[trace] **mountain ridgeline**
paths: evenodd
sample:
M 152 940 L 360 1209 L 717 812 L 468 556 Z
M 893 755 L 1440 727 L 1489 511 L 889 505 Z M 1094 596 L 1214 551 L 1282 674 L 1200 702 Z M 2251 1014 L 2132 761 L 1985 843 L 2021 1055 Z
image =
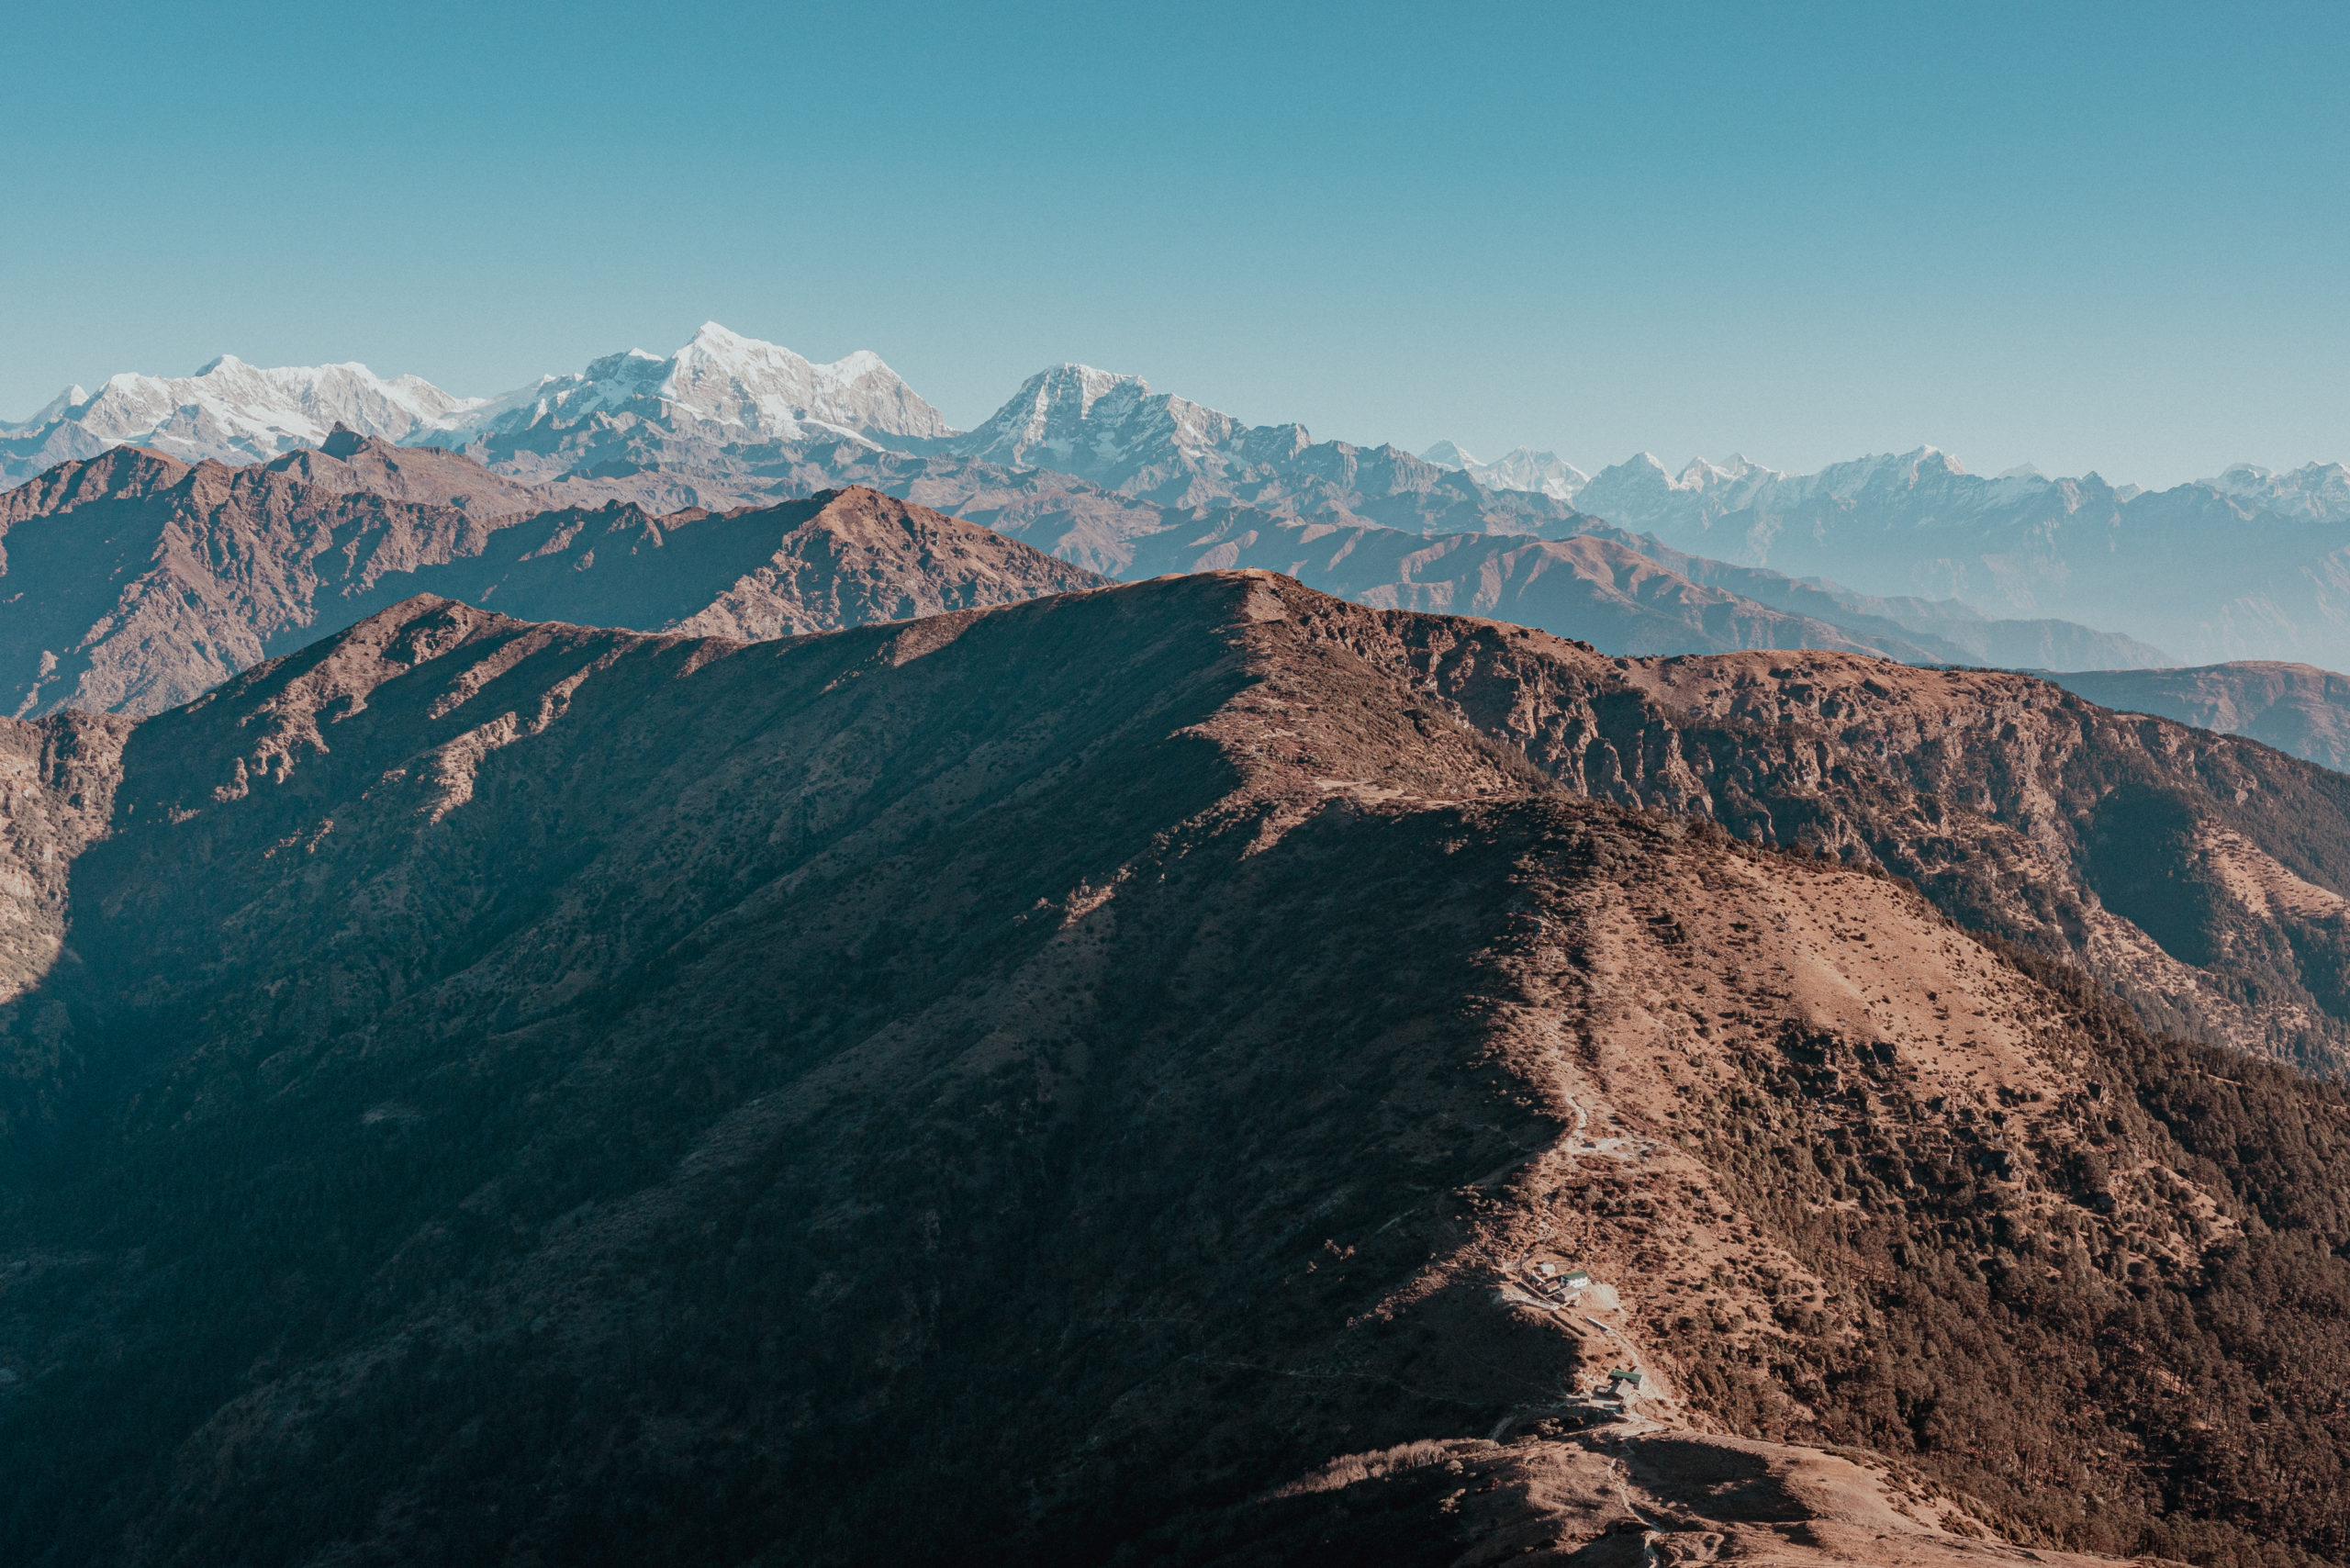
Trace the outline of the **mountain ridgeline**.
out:
M 2340 464 L 2313 464 L 2286 474 L 2242 465 L 2214 477 L 2153 491 L 2088 475 L 2057 479 L 2027 470 L 1992 477 L 1972 474 L 1947 454 L 1930 448 L 1835 465 L 1814 475 L 1784 475 L 1736 458 L 1721 465 L 1695 463 L 1675 477 L 1647 455 L 1603 471 L 1572 493 L 1576 508 L 1705 556 L 1798 575 L 1825 574 L 1868 594 L 1961 599 L 1996 616 L 2067 618 L 2130 633 L 2196 662 L 2256 660 L 2350 664 L 2350 622 L 2338 592 L 2350 543 L 2350 473 Z
M 1306 521 L 1252 509 L 1218 508 L 1193 516 L 1035 472 L 1002 490 L 927 476 L 931 463 L 837 445 L 831 462 L 792 465 L 784 476 L 818 496 L 711 510 L 662 468 L 525 482 L 451 451 L 399 447 L 342 429 L 319 446 L 240 468 L 125 447 L 63 465 L 0 497 L 0 572 L 13 587 L 0 611 L 0 695 L 18 717 L 68 707 L 145 714 L 193 698 L 239 670 L 420 590 L 496 606 L 527 618 L 753 636 L 811 631 L 1063 590 L 1101 580 L 1079 561 L 1097 561 L 1129 577 L 1237 566 L 1274 567 L 1363 603 L 1497 615 L 1588 638 L 1609 651 L 1644 655 L 1811 645 L 1918 661 L 2122 664 L 2160 651 L 2059 622 L 1995 622 L 1913 601 L 1874 601 L 1762 571 L 1696 560 L 1600 524 L 1563 541 L 1516 533 L 1424 535 L 1366 522 Z M 932 510 L 933 504 L 973 510 L 981 526 Z
M 1988 660 L 2091 668 L 2173 661 L 2288 660 L 2350 667 L 2350 617 L 2339 604 L 2350 511 L 2350 472 L 2335 462 L 2280 473 L 2249 465 L 2155 492 L 2087 475 L 2051 479 L 2029 468 L 1985 477 L 1930 446 L 1789 475 L 1737 458 L 1671 473 L 1646 453 L 1590 476 L 1552 454 L 1522 449 L 1486 465 L 1446 441 L 1426 454 L 1315 437 L 1294 422 L 1254 425 L 1126 375 L 1072 363 L 1035 374 L 976 430 L 959 432 L 875 354 L 861 351 L 824 364 L 708 322 L 674 353 L 619 353 L 491 398 L 458 398 L 409 376 L 386 380 L 355 364 L 263 370 L 226 357 L 190 377 L 117 375 L 95 394 L 72 386 L 26 422 L 0 425 L 0 488 L 123 443 L 143 444 L 185 461 L 263 462 L 319 442 L 338 424 L 389 442 L 465 451 L 511 479 L 630 487 L 654 510 L 730 510 L 858 483 L 999 525 L 1087 568 L 1124 576 L 1134 538 L 1231 508 L 1285 521 L 1390 528 L 1410 533 L 1572 536 L 1594 520 L 1733 568 L 1764 568 L 1892 603 L 1918 599 L 1983 621 L 2049 623 L 2169 653 L 2153 660 L 2086 652 L 2076 666 L 2057 635 L 2043 656 Z
M 2258 1052 L 2338 1068 L 2347 780 L 2253 744 L 2104 711 L 2041 681 L 1825 653 L 1628 660 L 1520 628 L 1344 603 L 1268 572 L 1170 577 L 763 642 L 543 624 L 418 595 L 145 721 L 70 712 L 6 725 L 12 969 L 0 1036 L 0 1560 L 35 1563 L 410 1562 L 2012 1562 L 2017 1549 L 2261 1565 L 2350 1555 L 2348 1101 Z M 1571 1312 L 1532 1266 L 1550 1258 L 1593 1276 Z
M 1443 540 L 1224 510 L 1147 540 L 1128 566 L 1137 575 L 1281 565 L 1375 608 L 1493 613 L 1587 629 L 1608 648 L 1487 628 L 1465 633 L 1457 656 L 1421 652 L 1435 689 L 1479 713 L 1488 734 L 1581 791 L 1629 803 L 1712 816 L 1740 834 L 1894 868 L 1968 923 L 2077 958 L 2176 1028 L 2323 1069 L 2340 1062 L 2350 1041 L 2350 941 L 2336 889 L 2350 884 L 2350 843 L 2334 777 L 2242 743 L 2107 713 L 2030 677 L 1884 666 L 1875 653 L 1930 662 L 1952 645 L 1899 636 L 1901 610 L 1740 567 L 1718 572 L 1791 608 L 1696 583 L 1616 537 L 1453 536 Z M 454 453 L 397 448 L 345 433 L 324 448 L 238 469 L 121 448 L 0 497 L 0 551 L 23 599 L 0 609 L 0 670 L 18 673 L 5 695 L 20 716 L 75 709 L 147 715 L 195 699 L 241 669 L 424 591 L 528 619 L 758 640 L 1015 602 L 1105 580 L 990 529 L 860 487 L 763 507 L 656 512 L 637 501 L 522 487 Z M 1874 644 L 1805 611 L 1835 608 L 1879 630 Z M 1675 660 L 1689 647 L 1748 651 Z M 1812 652 L 1752 653 L 1785 642 Z
M 1023 599 L 1103 580 L 990 530 L 859 488 L 717 513 L 696 508 L 660 513 L 593 485 L 520 486 L 453 454 L 397 449 L 346 432 L 322 448 L 239 469 L 129 448 L 60 467 L 0 498 L 0 561 L 14 597 L 0 608 L 0 700 L 19 716 L 68 707 L 147 715 L 191 700 L 241 670 L 420 591 L 435 591 L 531 616 L 655 630 L 684 626 L 749 639 Z
M 2244 661 L 2193 668 L 2082 670 L 2076 673 L 2049 673 L 2049 678 L 2101 707 L 2158 714 L 2196 727 L 2245 735 L 2338 771 L 2350 772 L 2350 678 L 2305 665 Z

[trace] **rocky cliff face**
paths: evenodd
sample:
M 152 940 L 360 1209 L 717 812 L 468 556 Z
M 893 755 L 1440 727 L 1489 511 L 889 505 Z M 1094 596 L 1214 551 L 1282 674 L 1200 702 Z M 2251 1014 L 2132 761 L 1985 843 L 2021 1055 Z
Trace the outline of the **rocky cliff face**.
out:
M 2074 974 L 1975 939 L 1897 880 L 1744 844 L 1717 823 L 1584 797 L 1664 798 L 1776 828 L 1908 801 L 1876 754 L 1908 722 L 1947 751 L 2096 711 L 2028 681 L 1985 722 L 1981 690 L 1861 699 L 1753 659 L 1617 663 L 1534 633 L 1348 606 L 1263 574 L 1212 574 L 762 644 L 541 625 L 419 598 L 127 732 L 105 835 L 69 860 L 68 946 L 7 1017 L 0 1220 L 0 1557 L 26 1562 L 548 1560 L 1449 1562 L 1477 1550 L 1566 1560 L 2012 1561 L 1993 1532 L 2052 1548 L 2234 1561 L 2341 1552 L 2344 1264 L 2343 1097 L 2273 1068 L 2152 1038 Z M 2145 721 L 2141 747 L 2220 778 L 2214 741 Z M 1990 793 L 2063 777 L 2019 750 L 1983 762 Z M 1844 761 L 1792 715 L 1852 701 Z M 1595 1276 L 1570 1312 L 1531 1266 L 1549 1260 Z M 1773 792 L 1733 752 L 1821 764 Z M 1709 694 L 1751 662 L 1753 717 Z M 1629 1406 L 1592 1393 L 1613 1369 L 1644 1373 Z

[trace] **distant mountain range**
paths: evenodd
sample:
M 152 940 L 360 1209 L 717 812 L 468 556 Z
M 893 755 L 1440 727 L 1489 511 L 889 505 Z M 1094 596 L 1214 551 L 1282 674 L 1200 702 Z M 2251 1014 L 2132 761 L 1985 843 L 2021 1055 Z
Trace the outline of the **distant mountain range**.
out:
M 540 620 L 755 638 L 794 634 L 1035 597 L 1107 580 L 1068 556 L 1095 556 L 1126 578 L 1236 566 L 1270 567 L 1366 604 L 1493 616 L 1583 639 L 1609 654 L 1666 655 L 1802 646 L 1874 654 L 1919 664 L 2160 662 L 2160 650 L 2065 623 L 1994 622 L 1918 601 L 1870 600 L 1754 568 L 1702 561 L 1600 523 L 1562 541 L 1506 532 L 1437 535 L 1226 506 L 1197 515 L 1063 476 L 833 444 L 776 487 L 796 498 L 720 509 L 662 504 L 674 484 L 657 472 L 527 482 L 484 467 L 464 451 L 399 446 L 339 429 L 320 446 L 238 468 L 128 447 L 59 466 L 0 498 L 0 573 L 15 596 L 0 603 L 0 710 L 23 716 L 74 708 L 145 715 L 192 699 L 253 664 L 421 590 Z
M 429 437 L 486 405 L 484 399 L 456 398 L 413 375 L 385 380 L 359 364 L 262 369 L 225 354 L 185 378 L 120 373 L 111 377 L 94 394 L 71 386 L 26 422 L 0 422 L 0 487 L 18 484 L 62 462 L 89 457 L 118 445 L 139 444 L 193 462 L 209 458 L 229 464 L 256 463 L 321 442 L 337 425 L 398 442 Z
M 1443 441 L 1421 454 L 1424 459 L 1444 468 L 1461 470 L 1480 484 L 1494 489 L 1533 491 L 1570 502 L 1589 482 L 1588 475 L 1551 452 L 1535 452 L 1520 445 L 1492 463 L 1482 462 L 1450 441 Z
M 1788 476 L 1744 463 L 1695 464 L 1675 477 L 1648 455 L 1599 472 L 1572 497 L 1577 509 L 1706 556 L 1804 576 L 1821 575 L 1867 593 L 1960 599 L 2003 616 L 2055 616 L 2118 629 L 2193 660 L 2293 659 L 2350 665 L 2350 476 L 2340 464 L 2312 465 L 2286 474 L 2242 465 L 2219 476 L 2152 492 L 2088 476 L 2052 479 L 2026 470 L 1984 478 L 1933 447 Z
M 1294 520 L 1239 508 L 1215 510 L 1140 539 L 1124 577 L 1240 566 L 1276 570 L 1362 604 L 1497 618 L 1587 641 L 1610 654 L 1661 655 L 1807 647 L 1870 653 L 1908 663 L 2063 667 L 2167 663 L 2162 649 L 2062 621 L 1996 621 L 1950 601 L 1874 599 L 1761 568 L 1735 566 L 1675 552 L 1653 538 L 1592 521 L 1568 539 L 1471 533 L 1426 536 L 1393 529 Z
M 513 442 L 621 418 L 702 427 L 733 440 L 801 441 L 867 435 L 917 441 L 952 433 L 944 420 L 875 355 L 860 353 L 825 365 L 708 323 L 686 346 L 666 358 L 633 350 L 599 358 L 576 374 L 548 376 L 500 397 L 460 398 L 411 375 L 386 381 L 360 364 L 263 370 L 225 355 L 186 378 L 118 374 L 94 394 L 72 386 L 27 422 L 0 425 L 0 483 L 18 483 L 59 463 L 125 444 L 144 446 L 189 462 L 252 463 L 319 444 L 336 426 L 398 443 L 453 446 Z
M 1069 364 L 1037 373 L 975 431 L 959 431 L 871 353 L 822 364 L 709 323 L 675 353 L 620 353 L 495 398 L 460 398 L 411 376 L 384 381 L 357 364 L 263 371 L 227 358 L 185 379 L 118 375 L 93 396 L 73 387 L 28 422 L 0 427 L 0 484 L 19 483 L 58 463 L 132 442 L 191 462 L 253 463 L 317 446 L 336 425 L 397 444 L 461 450 L 503 478 L 532 486 L 587 482 L 660 514 L 693 507 L 722 510 L 859 484 L 994 525 L 1089 569 L 1124 576 L 1140 556 L 1171 557 L 1164 534 L 1237 510 L 1281 520 L 1435 536 L 1604 537 L 1610 523 L 1677 577 L 1756 598 L 1722 574 L 1751 567 L 1810 587 L 1774 608 L 1827 622 L 1880 648 L 1895 632 L 1939 639 L 1964 657 L 2060 666 L 2282 659 L 2350 666 L 2350 475 L 2338 464 L 2278 473 L 2248 465 L 2159 492 L 2021 470 L 1986 479 L 1931 447 L 1791 476 L 1737 459 L 1670 472 L 1646 454 L 1588 476 L 1552 453 L 1518 449 L 1490 464 L 1447 442 L 1425 454 L 1315 439 L 1298 424 L 1251 425 L 1129 376 Z

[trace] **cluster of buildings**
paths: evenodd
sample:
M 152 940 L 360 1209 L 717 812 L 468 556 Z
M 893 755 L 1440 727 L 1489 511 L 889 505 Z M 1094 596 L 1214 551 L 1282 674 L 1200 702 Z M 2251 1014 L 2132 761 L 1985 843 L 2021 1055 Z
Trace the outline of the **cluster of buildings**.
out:
M 1587 1271 L 1568 1268 L 1553 1260 L 1538 1257 L 1530 1259 L 1524 1264 L 1528 1290 L 1545 1302 L 1563 1308 L 1574 1305 L 1593 1282 Z M 1604 1385 L 1593 1391 L 1593 1397 L 1613 1400 L 1628 1411 L 1633 1400 L 1644 1391 L 1645 1373 L 1636 1365 L 1612 1369 L 1606 1375 Z M 1606 1326 L 1592 1318 L 1593 1324 L 1606 1331 Z
M 1562 1270 L 1560 1265 L 1549 1260 L 1532 1260 L 1527 1266 L 1532 1292 L 1545 1300 L 1562 1305 L 1573 1305 L 1591 1281 L 1588 1271 L 1579 1270 Z

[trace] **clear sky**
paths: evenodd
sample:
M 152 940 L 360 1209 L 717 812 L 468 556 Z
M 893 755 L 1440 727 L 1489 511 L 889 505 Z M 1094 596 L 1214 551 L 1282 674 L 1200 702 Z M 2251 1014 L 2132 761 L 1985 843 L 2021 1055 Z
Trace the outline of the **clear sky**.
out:
M 263 364 L 350 359 L 486 395 L 624 346 L 673 349 L 706 317 L 822 359 L 871 347 L 961 425 L 981 420 L 1030 371 L 1069 358 L 1129 372 L 1256 422 L 1299 419 L 1318 434 L 1419 447 L 1448 435 L 1484 455 L 1524 442 L 1593 467 L 1648 448 L 1672 463 L 1736 451 L 1784 468 L 1934 442 L 1986 472 L 2019 464 L 2164 484 L 2225 465 L 2350 459 L 2350 5 L 1216 5 L 190 6 L 0 0 L 0 417 L 22 418 L 62 386 L 129 368 L 183 375 L 221 351 Z

